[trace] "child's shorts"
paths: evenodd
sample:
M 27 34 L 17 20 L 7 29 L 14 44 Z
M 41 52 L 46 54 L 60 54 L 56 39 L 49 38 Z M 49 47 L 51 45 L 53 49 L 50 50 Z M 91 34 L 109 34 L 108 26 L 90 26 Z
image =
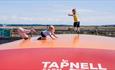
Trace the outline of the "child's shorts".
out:
M 74 22 L 74 25 L 72 26 L 76 27 L 80 27 L 80 22 Z
M 47 37 L 42 33 L 44 32 L 41 32 L 41 36 L 43 37 Z

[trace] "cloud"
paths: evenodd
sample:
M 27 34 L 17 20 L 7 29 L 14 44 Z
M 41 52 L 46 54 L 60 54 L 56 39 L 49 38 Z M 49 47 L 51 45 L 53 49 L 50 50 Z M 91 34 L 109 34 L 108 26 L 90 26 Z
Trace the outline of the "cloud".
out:
M 48 23 L 53 23 L 51 22 L 56 23 L 62 23 L 69 24 L 73 23 L 73 18 L 66 15 L 70 12 L 71 14 L 71 10 L 67 9 L 62 9 L 64 10 L 59 10 L 55 11 L 57 10 L 53 11 L 57 13 L 56 15 L 52 14 L 48 14 L 50 15 L 52 15 L 47 17 L 43 15 L 42 17 L 38 17 L 40 16 L 36 17 L 30 16 L 31 17 L 24 16 L 26 17 L 20 16 L 0 16 L 0 21 L 4 21 L 8 22 L 6 21 L 18 23 L 20 22 L 21 23 L 29 23 L 27 24 L 36 23 L 43 23 L 47 24 Z M 84 25 L 87 24 L 91 23 L 95 25 L 96 24 L 100 24 L 98 23 L 104 24 L 108 24 L 115 23 L 115 15 L 113 13 L 109 12 L 98 11 L 89 9 L 79 9 L 78 11 L 80 20 Z M 62 12 L 66 14 L 58 14 Z
M 81 22 L 89 24 L 87 23 L 97 23 L 98 24 L 99 23 L 104 24 L 108 24 L 115 23 L 115 14 L 109 11 L 100 11 L 88 9 L 79 9 L 79 15 Z
M 95 11 L 94 10 L 86 9 L 79 9 L 78 11 L 82 13 L 94 13 Z
M 38 18 L 28 17 L 24 17 L 12 16 L 8 17 L 10 16 L 0 16 L 0 20 L 11 21 L 42 21 L 55 22 L 61 22 L 70 21 L 72 19 L 70 19 L 66 18 L 68 19 L 64 18 Z
M 89 17 L 85 19 L 81 18 L 81 21 L 86 22 L 114 22 L 115 24 L 115 17 L 103 17 L 99 16 L 101 17 Z

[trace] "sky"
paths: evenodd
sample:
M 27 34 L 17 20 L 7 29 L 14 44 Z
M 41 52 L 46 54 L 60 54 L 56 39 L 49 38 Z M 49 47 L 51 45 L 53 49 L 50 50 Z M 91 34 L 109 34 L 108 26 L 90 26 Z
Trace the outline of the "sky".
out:
M 76 8 L 82 26 L 83 25 L 108 25 L 115 24 L 115 0 L 0 0 L 0 24 L 58 24 L 73 25 L 73 17 L 67 15 L 72 12 L 70 11 L 74 8 Z

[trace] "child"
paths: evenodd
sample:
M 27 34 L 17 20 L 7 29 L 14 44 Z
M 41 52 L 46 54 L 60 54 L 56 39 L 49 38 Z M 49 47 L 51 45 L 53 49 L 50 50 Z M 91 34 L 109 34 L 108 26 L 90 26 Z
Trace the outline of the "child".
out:
M 31 34 L 31 38 L 32 37 L 32 33 L 36 33 L 35 29 L 31 28 L 33 29 L 28 30 L 21 27 L 19 27 L 17 31 L 18 31 L 18 33 L 21 37 L 21 38 L 26 40 L 29 39 L 29 35 L 27 34 Z
M 77 9 L 72 9 L 72 14 L 68 14 L 68 16 L 73 16 L 74 22 L 73 27 L 74 25 L 74 31 L 80 32 L 80 22 L 77 15 L 76 10 Z M 77 31 L 76 29 L 77 27 Z
M 53 39 L 57 38 L 57 37 L 54 32 L 55 32 L 55 27 L 54 26 L 50 26 L 49 25 L 48 30 L 45 30 L 40 33 L 41 34 L 41 38 L 40 36 L 37 40 L 46 40 L 47 38 L 47 36 L 49 36 Z

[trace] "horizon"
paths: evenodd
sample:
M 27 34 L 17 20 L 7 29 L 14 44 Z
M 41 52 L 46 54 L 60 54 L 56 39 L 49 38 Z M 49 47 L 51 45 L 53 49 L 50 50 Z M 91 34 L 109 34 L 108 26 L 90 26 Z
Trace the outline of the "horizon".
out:
M 56 26 L 54 25 L 59 26 L 74 26 L 71 24 L 0 24 L 0 26 L 42 26 L 53 25 Z M 80 25 L 83 26 L 115 26 L 115 24 L 107 24 L 105 25 Z
M 95 0 L 91 1 L 93 0 L 73 0 L 69 1 L 69 0 L 64 1 L 56 0 L 55 1 L 49 0 L 38 0 L 40 1 L 34 0 L 16 0 L 1 0 L 0 3 L 0 10 L 1 8 L 0 15 L 0 24 L 41 24 L 45 25 L 49 24 L 53 25 L 57 24 L 68 25 L 73 25 L 73 18 L 67 15 L 69 13 L 71 13 L 71 9 L 74 8 L 76 8 L 78 10 L 79 18 L 82 26 L 83 25 L 108 25 L 115 24 L 115 9 L 112 8 L 115 6 L 115 1 L 111 0 L 108 1 L 104 0 L 97 1 Z

